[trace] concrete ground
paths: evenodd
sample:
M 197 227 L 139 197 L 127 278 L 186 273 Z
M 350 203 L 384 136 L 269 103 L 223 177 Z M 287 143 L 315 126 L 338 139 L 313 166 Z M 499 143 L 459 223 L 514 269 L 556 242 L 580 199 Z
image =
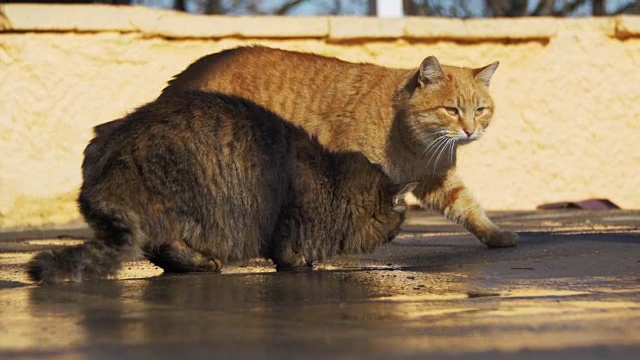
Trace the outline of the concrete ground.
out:
M 316 359 L 387 358 L 410 359 L 640 359 L 640 211 L 608 211 L 602 212 L 566 210 L 492 214 L 497 223 L 520 233 L 522 239 L 518 248 L 487 250 L 462 229 L 426 212 L 413 212 L 396 241 L 372 254 L 360 257 L 339 258 L 319 265 L 312 271 L 276 273 L 270 263 L 257 261 L 226 268 L 223 274 L 161 275 L 161 271 L 144 261 L 128 263 L 118 279 L 83 283 L 68 283 L 51 286 L 34 286 L 25 279 L 24 265 L 36 250 L 77 243 L 90 234 L 84 227 L 0 234 L 0 358 L 115 358 L 122 359 L 207 358 L 236 359 L 272 358 L 283 359 Z

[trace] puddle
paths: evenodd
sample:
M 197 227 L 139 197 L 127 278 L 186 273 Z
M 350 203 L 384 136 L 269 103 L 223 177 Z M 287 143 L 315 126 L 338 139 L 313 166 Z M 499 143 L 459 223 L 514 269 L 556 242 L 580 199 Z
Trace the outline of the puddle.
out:
M 464 293 L 450 293 L 448 294 L 431 294 L 409 295 L 398 295 L 376 298 L 370 300 L 375 301 L 379 301 L 402 302 L 413 302 L 436 301 L 447 301 L 454 300 L 465 299 L 469 298 L 468 294 Z
M 546 233 L 550 232 L 554 234 L 563 235 L 599 234 L 608 234 L 613 232 L 618 233 L 629 233 L 631 234 L 640 233 L 640 229 L 631 226 L 611 225 L 586 225 L 582 226 L 572 225 L 568 226 L 561 225 L 557 226 L 548 226 L 547 229 L 538 227 L 535 229 L 527 229 L 526 232 L 531 233 Z
M 637 216 L 630 215 L 626 216 L 610 216 L 604 217 L 600 220 L 607 222 L 631 222 L 636 223 L 640 222 L 640 216 Z
M 394 240 L 395 241 L 403 239 L 420 239 L 436 237 L 464 236 L 470 236 L 468 233 L 464 232 L 422 232 L 418 233 L 402 233 L 397 236 Z
M 527 298 L 554 297 L 560 297 L 582 295 L 589 294 L 589 292 L 580 291 L 562 290 L 553 289 L 533 288 L 522 288 L 524 289 L 509 290 L 502 294 L 502 297 L 507 298 L 514 298 L 518 297 Z

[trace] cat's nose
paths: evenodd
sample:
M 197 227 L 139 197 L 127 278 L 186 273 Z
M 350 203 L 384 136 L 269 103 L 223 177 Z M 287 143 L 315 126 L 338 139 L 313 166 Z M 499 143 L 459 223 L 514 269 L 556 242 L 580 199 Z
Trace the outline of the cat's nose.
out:
M 463 129 L 464 133 L 469 137 L 471 137 L 475 131 L 476 130 L 470 129 Z

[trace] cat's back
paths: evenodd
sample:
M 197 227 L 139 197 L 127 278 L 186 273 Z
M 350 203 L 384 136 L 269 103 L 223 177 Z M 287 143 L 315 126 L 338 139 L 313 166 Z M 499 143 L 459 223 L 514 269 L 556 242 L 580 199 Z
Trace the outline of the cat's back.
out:
M 161 97 L 191 89 L 219 92 L 248 99 L 272 111 L 288 120 L 301 125 L 309 132 L 323 136 L 320 132 L 334 132 L 331 126 L 321 124 L 339 121 L 343 118 L 349 118 L 352 110 L 362 98 L 374 88 L 379 86 L 383 78 L 388 77 L 394 70 L 371 64 L 346 62 L 336 58 L 306 53 L 256 46 L 237 48 L 206 56 L 196 61 L 175 77 L 163 91 Z
M 97 136 L 109 136 L 114 143 L 123 142 L 137 142 L 139 147 L 149 144 L 157 145 L 163 142 L 174 142 L 186 146 L 191 144 L 210 145 L 217 147 L 232 146 L 239 150 L 245 145 L 253 144 L 257 146 L 273 144 L 284 141 L 284 126 L 281 119 L 269 111 L 247 100 L 223 94 L 194 91 L 188 91 L 183 93 L 170 95 L 141 107 L 125 118 L 121 126 L 110 130 L 109 134 Z M 208 148 L 202 148 L 203 153 Z
M 284 87 L 301 87 L 312 82 L 316 84 L 322 83 L 316 77 L 321 71 L 330 72 L 337 70 L 360 65 L 342 61 L 332 57 L 328 57 L 307 53 L 290 51 L 260 46 L 248 46 L 229 49 L 202 57 L 190 65 L 182 72 L 176 75 L 162 92 L 163 96 L 187 90 L 193 90 L 218 91 L 234 95 L 249 95 L 253 92 L 264 92 L 260 86 L 265 86 L 265 78 L 277 85 L 282 78 Z M 307 78 L 305 82 L 293 83 L 286 79 L 296 79 Z M 272 93 L 272 97 L 278 94 Z
M 117 172 L 122 172 L 122 177 L 152 181 L 155 177 L 139 177 L 138 173 L 162 174 L 167 182 L 174 181 L 178 190 L 190 185 L 181 184 L 186 181 L 207 185 L 212 179 L 233 181 L 235 177 L 244 177 L 246 181 L 262 176 L 275 177 L 268 174 L 271 166 L 277 167 L 284 161 L 289 145 L 285 136 L 283 121 L 272 113 L 246 100 L 224 95 L 194 91 L 169 96 L 141 107 L 123 119 L 121 125 L 104 134 L 99 134 L 101 143 L 101 156 L 94 162 L 84 161 L 87 167 L 83 170 L 85 187 L 94 183 L 119 181 Z M 194 177 L 191 181 L 184 176 Z M 136 167 L 140 171 L 130 171 Z

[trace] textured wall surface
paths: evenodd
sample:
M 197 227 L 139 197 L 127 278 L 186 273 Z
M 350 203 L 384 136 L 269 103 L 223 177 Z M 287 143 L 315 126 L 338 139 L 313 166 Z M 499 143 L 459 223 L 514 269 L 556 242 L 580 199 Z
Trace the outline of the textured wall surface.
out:
M 81 181 L 80 170 L 83 149 L 91 136 L 92 126 L 121 116 L 157 96 L 168 80 L 200 56 L 239 45 L 257 44 L 334 56 L 350 61 L 406 68 L 417 67 L 424 57 L 435 54 L 444 64 L 479 66 L 498 60 L 502 62 L 491 85 L 498 111 L 484 139 L 463 148 L 459 167 L 468 185 L 487 209 L 532 209 L 540 203 L 596 197 L 608 198 L 624 208 L 640 208 L 640 39 L 640 18 L 472 20 L 418 18 L 398 19 L 350 18 L 236 18 L 189 15 L 136 7 L 16 5 L 4 5 L 0 27 L 0 227 L 8 227 L 64 223 L 79 218 L 74 201 Z

